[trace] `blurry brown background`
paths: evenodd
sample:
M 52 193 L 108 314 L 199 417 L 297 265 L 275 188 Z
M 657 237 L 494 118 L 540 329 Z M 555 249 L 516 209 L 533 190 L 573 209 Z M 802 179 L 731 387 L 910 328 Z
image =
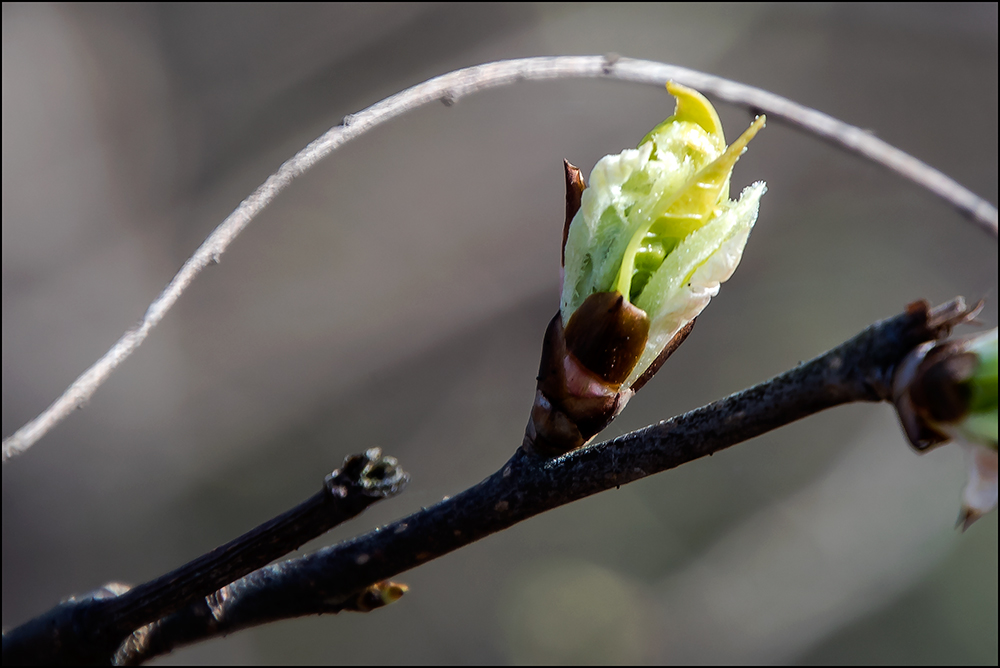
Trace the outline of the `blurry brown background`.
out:
M 631 146 L 673 109 L 665 90 L 620 82 L 579 80 L 521 84 L 411 113 L 345 146 L 285 192 L 193 286 L 145 344 L 80 411 L 3 470 L 3 627 L 9 627 L 111 579 L 139 583 L 179 565 L 311 495 L 346 455 L 376 445 L 397 456 L 413 478 L 408 490 L 306 548 L 311 551 L 453 495 L 499 468 L 519 443 L 532 397 L 542 331 L 557 306 L 563 157 L 589 171 L 598 157 Z M 3 435 L 35 416 L 132 324 L 206 235 L 283 160 L 351 112 L 434 75 L 499 58 L 608 52 L 684 65 L 760 86 L 859 125 L 933 165 L 992 202 L 997 202 L 997 5 L 981 5 L 253 5 L 31 6 L 3 4 Z M 997 514 L 961 534 L 953 529 L 966 470 L 961 450 L 951 446 L 919 458 L 910 452 L 887 405 L 856 405 L 829 411 L 707 459 L 559 509 L 401 576 L 412 588 L 403 601 L 378 612 L 286 621 L 178 651 L 159 663 L 795 662 L 800 663 L 997 663 Z M 616 435 L 716 399 L 806 360 L 918 298 L 989 297 L 983 321 L 997 324 L 997 244 L 927 193 L 836 149 L 772 122 L 735 169 L 734 190 L 762 178 L 770 187 L 740 268 L 702 317 L 694 334 L 608 431 Z M 719 105 L 730 138 L 749 123 L 746 111 Z

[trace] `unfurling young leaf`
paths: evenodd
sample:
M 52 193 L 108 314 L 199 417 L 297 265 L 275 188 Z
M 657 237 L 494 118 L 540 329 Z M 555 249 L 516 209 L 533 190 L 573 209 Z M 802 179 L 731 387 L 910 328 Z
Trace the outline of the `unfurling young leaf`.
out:
M 710 102 L 697 92 L 670 82 L 666 88 L 677 100 L 676 112 L 644 137 L 637 148 L 601 158 L 592 171 L 588 188 L 576 168 L 566 163 L 567 219 L 564 231 L 563 280 L 560 310 L 546 332 L 535 402 L 524 439 L 527 450 L 551 457 L 581 446 L 606 426 L 690 332 L 694 320 L 738 266 L 766 186 L 762 181 L 745 188 L 738 202 L 729 199 L 729 181 L 734 165 L 766 120 L 761 116 L 728 148 L 718 116 Z

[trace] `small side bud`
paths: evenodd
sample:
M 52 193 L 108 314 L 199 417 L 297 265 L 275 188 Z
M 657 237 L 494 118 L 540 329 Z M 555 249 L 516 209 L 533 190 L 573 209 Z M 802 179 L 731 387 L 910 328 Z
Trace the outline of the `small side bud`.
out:
M 914 448 L 921 452 L 953 440 L 959 440 L 966 444 L 970 459 L 969 481 L 963 494 L 963 505 L 958 524 L 965 529 L 977 519 L 997 506 L 998 390 L 998 360 L 997 328 L 985 334 L 941 342 L 928 342 L 915 349 L 899 366 L 895 374 L 893 388 L 894 401 L 903 429 Z
M 358 612 L 369 612 L 395 602 L 401 598 L 408 590 L 408 585 L 386 580 L 367 587 L 345 602 L 343 609 Z

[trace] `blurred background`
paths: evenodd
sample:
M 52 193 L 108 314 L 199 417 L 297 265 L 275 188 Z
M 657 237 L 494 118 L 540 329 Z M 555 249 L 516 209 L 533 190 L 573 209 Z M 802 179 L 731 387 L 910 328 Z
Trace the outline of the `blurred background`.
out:
M 564 157 L 588 171 L 601 156 L 631 146 L 674 109 L 664 89 L 612 81 L 526 82 L 410 113 L 342 148 L 289 188 L 191 288 L 145 344 L 80 411 L 3 470 L 3 627 L 8 628 L 110 580 L 140 583 L 188 561 L 312 495 L 345 455 L 378 445 L 399 459 L 413 479 L 405 493 L 305 547 L 304 552 L 362 532 L 463 490 L 498 469 L 520 443 L 533 393 L 542 333 L 558 303 Z M 42 410 L 130 327 L 209 232 L 286 158 L 347 115 L 437 74 L 493 60 L 538 55 L 618 53 L 696 68 L 768 89 L 870 130 L 997 203 L 997 4 L 425 5 L 3 5 L 2 427 L 5 437 Z M 852 405 L 823 413 L 708 458 L 543 515 L 401 576 L 411 593 L 385 610 L 286 621 L 183 649 L 156 663 L 997 663 L 997 513 L 962 534 L 953 529 L 967 470 L 962 450 L 952 445 L 919 457 L 910 451 L 887 405 Z M 915 299 L 989 298 L 982 321 L 997 325 L 997 244 L 936 198 L 865 162 L 773 121 L 735 168 L 733 191 L 762 178 L 770 187 L 740 268 L 699 320 L 693 335 L 607 432 L 610 437 L 677 414 L 768 378 L 833 346 Z M 746 110 L 719 105 L 730 138 L 750 123 Z

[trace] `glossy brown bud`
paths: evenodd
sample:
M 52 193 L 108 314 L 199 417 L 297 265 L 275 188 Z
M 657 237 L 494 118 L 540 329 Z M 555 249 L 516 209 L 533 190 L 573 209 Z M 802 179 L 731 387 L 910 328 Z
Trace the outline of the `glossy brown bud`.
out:
M 644 348 L 649 328 L 648 319 L 643 311 L 624 301 L 617 292 L 592 294 L 571 317 L 569 327 L 564 329 L 561 316 L 558 312 L 548 326 L 543 344 L 536 394 L 524 440 L 524 448 L 542 457 L 553 457 L 581 447 L 607 426 L 620 412 L 632 394 L 630 388 L 622 388 L 622 384 L 636 364 Z
M 607 383 L 619 385 L 629 376 L 645 347 L 649 331 L 649 319 L 645 312 L 624 300 L 624 296 L 617 292 L 595 293 L 587 298 L 573 314 L 565 328 L 566 347 L 586 369 L 599 376 Z

